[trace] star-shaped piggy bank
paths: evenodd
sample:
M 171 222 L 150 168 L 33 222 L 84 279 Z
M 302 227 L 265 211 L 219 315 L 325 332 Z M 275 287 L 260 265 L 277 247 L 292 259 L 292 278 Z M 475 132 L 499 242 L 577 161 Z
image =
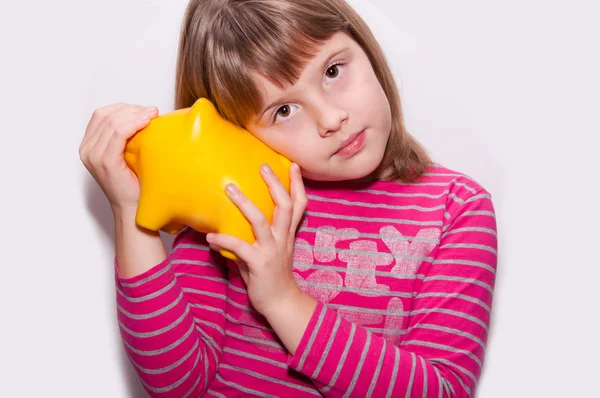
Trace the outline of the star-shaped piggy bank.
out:
M 239 209 L 226 197 L 225 186 L 229 183 L 235 183 L 241 190 L 263 213 L 271 223 L 274 208 L 274 204 L 266 184 L 260 175 L 259 166 L 267 162 L 289 192 L 289 177 L 290 161 L 270 148 L 246 130 L 235 125 L 220 117 L 213 104 L 207 98 L 199 98 L 191 108 L 180 109 L 154 118 L 148 125 L 128 140 L 125 150 L 125 161 L 137 176 L 140 182 L 140 198 L 135 221 L 139 226 L 155 231 L 161 230 L 174 235 L 187 226 L 201 232 L 218 232 L 238 237 L 251 244 L 256 241 L 250 225 Z M 234 253 L 221 249 L 221 255 L 234 260 L 240 260 Z

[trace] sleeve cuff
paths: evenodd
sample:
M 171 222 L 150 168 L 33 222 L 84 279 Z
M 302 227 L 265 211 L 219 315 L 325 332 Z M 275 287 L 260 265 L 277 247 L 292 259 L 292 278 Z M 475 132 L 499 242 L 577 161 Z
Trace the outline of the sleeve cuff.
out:
M 336 312 L 325 306 L 321 301 L 317 301 L 317 306 L 302 337 L 294 355 L 288 355 L 288 366 L 304 374 L 312 373 L 324 353 L 324 348 L 329 338 L 329 331 L 330 333 L 337 316 Z

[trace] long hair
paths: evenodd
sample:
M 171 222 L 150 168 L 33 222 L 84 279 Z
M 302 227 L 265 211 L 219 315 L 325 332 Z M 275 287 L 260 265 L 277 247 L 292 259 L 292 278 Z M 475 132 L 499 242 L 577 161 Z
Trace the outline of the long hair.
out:
M 387 97 L 391 110 L 391 130 L 382 163 L 371 176 L 384 180 L 415 181 L 432 162 L 423 147 L 406 131 L 397 86 L 383 52 L 366 23 L 345 0 L 191 0 L 187 7 L 181 29 L 176 72 L 175 109 L 191 107 L 198 98 L 209 98 L 223 118 L 241 127 L 264 106 L 261 94 L 251 76 L 252 72 L 259 73 L 281 88 L 295 84 L 307 62 L 316 54 L 317 46 L 341 31 L 351 36 L 364 50 Z

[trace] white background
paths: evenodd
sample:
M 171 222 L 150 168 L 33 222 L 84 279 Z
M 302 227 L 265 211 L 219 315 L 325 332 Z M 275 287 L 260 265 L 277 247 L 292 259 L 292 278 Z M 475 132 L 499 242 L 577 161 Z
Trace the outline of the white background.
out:
M 595 1 L 429 1 L 355 0 L 350 2 L 364 16 L 383 46 L 399 82 L 408 128 L 443 165 L 471 175 L 492 193 L 497 213 L 500 253 L 490 339 L 478 397 L 598 397 L 598 379 L 599 248 L 598 149 L 600 130 L 600 9 Z M 116 322 L 112 261 L 112 219 L 105 199 L 79 160 L 78 146 L 93 109 L 118 101 L 158 106 L 162 113 L 172 110 L 175 57 L 184 0 L 35 1 L 3 3 L 0 7 L 0 160 L 2 212 L 0 314 L 0 395 L 8 397 L 58 396 L 63 397 L 144 397 L 143 393 L 122 350 Z

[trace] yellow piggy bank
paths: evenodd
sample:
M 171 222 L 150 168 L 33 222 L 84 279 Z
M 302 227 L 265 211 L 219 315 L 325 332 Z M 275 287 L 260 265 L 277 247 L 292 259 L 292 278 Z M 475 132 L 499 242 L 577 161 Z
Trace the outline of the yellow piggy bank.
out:
M 136 215 L 136 222 L 139 226 L 155 231 L 161 230 L 174 235 L 187 226 L 201 232 L 216 232 L 235 236 L 251 244 L 255 241 L 251 226 L 240 211 L 225 195 L 225 186 L 229 183 L 235 183 L 241 190 L 263 213 L 271 223 L 274 208 L 274 204 L 266 184 L 260 175 L 259 166 L 267 162 L 289 192 L 289 177 L 290 161 L 267 146 L 248 131 L 233 124 L 220 117 L 213 104 L 205 98 L 201 98 L 190 108 L 181 109 L 156 117 L 145 127 L 128 140 L 125 150 L 125 161 L 140 180 L 140 198 Z M 235 260 L 240 260 L 234 253 L 221 249 L 220 253 L 225 257 Z

